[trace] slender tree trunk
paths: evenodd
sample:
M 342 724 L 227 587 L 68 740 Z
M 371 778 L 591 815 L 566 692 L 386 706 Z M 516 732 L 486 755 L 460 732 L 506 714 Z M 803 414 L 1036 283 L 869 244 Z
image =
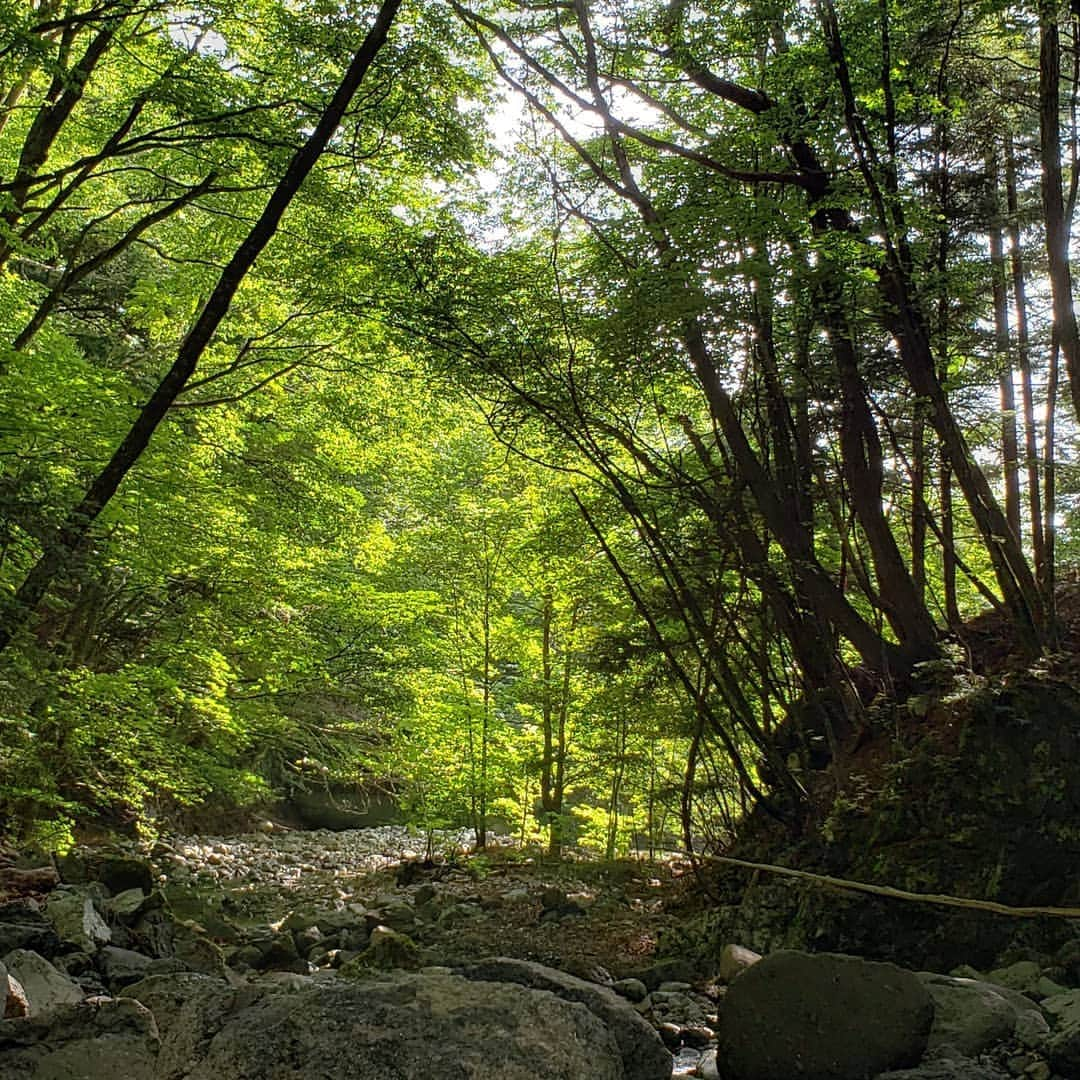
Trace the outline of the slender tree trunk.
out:
M 112 457 L 53 535 L 45 540 L 40 557 L 17 590 L 0 621 L 0 652 L 7 648 L 14 634 L 27 623 L 53 582 L 82 547 L 93 524 L 145 450 L 157 428 L 194 373 L 200 359 L 226 314 L 241 282 L 276 231 L 284 213 L 330 141 L 369 68 L 384 43 L 402 0 L 384 0 L 372 25 L 331 100 L 305 144 L 294 155 L 257 221 L 227 264 L 207 302 L 180 347 L 174 363 L 142 409 Z
M 1021 508 L 1015 392 L 1013 378 L 1003 237 L 997 191 L 998 174 L 996 157 L 989 162 L 988 173 L 994 186 L 992 219 L 988 229 L 991 279 L 995 329 L 995 349 L 1001 409 L 1001 446 L 1006 518 L 1017 540 L 1021 538 Z
M 543 747 L 541 762 L 541 804 L 544 824 L 547 828 L 549 837 L 548 854 L 555 859 L 559 853 L 559 840 L 554 818 L 555 812 L 555 706 L 553 698 L 552 634 L 554 613 L 553 597 L 549 591 L 544 595 L 541 617 L 542 708 L 541 708 Z
M 1072 291 L 1072 277 L 1068 251 L 1070 224 L 1066 217 L 1062 181 L 1060 106 L 1060 72 L 1061 54 L 1058 19 L 1058 3 L 1054 0 L 1039 0 L 1040 56 L 1040 156 L 1042 169 L 1041 184 L 1049 274 L 1053 306 L 1053 333 L 1064 360 L 1074 411 L 1080 419 L 1080 330 L 1077 323 Z
M 912 406 L 911 460 L 912 464 L 911 473 L 912 493 L 911 518 L 912 578 L 919 597 L 925 603 L 927 579 L 926 565 L 927 509 L 926 495 L 927 477 L 925 423 L 919 401 L 915 401 Z
M 1045 597 L 1045 581 L 1046 561 L 1039 467 L 1038 437 L 1036 427 L 1026 292 L 1026 277 L 1019 221 L 1015 153 L 1011 133 L 1005 132 L 1005 168 L 1008 232 L 1010 243 L 1010 262 L 1015 318 L 1018 368 L 1020 372 L 1028 512 L 1031 528 L 1033 558 L 1037 579 Z
M 1056 343 L 1052 346 L 1047 376 L 1047 398 L 1045 422 L 1043 475 L 1044 479 L 1044 523 L 1045 567 L 1042 589 L 1052 632 L 1056 633 L 1056 467 L 1055 456 L 1056 434 L 1056 414 L 1059 384 L 1059 350 Z

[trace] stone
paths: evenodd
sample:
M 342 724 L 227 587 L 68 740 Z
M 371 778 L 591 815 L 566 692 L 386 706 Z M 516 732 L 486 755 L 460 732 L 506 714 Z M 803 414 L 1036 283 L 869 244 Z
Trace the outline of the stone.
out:
M 85 995 L 77 985 L 48 961 L 34 952 L 23 950 L 15 950 L 3 959 L 10 979 L 15 979 L 23 989 L 30 1016 L 36 1016 L 61 1006 L 81 1002 Z
M 396 900 L 391 903 L 382 906 L 379 911 L 371 913 L 369 925 L 373 930 L 372 922 L 376 925 L 383 925 L 402 933 L 407 933 L 414 927 L 416 920 L 416 915 L 413 908 L 407 904 Z
M 1040 1022 L 1044 1032 L 1049 1030 L 1038 1006 L 1023 995 L 998 984 L 921 972 L 919 976 L 934 1001 L 934 1018 L 928 1042 L 929 1052 L 953 1056 L 974 1057 L 996 1045 L 1014 1039 L 1020 1017 L 1026 1017 L 1027 1030 L 1034 1031 Z
M 371 931 L 368 946 L 356 958 L 343 965 L 341 969 L 342 975 L 355 976 L 366 968 L 406 968 L 419 966 L 420 961 L 419 948 L 411 938 L 388 927 L 378 925 Z
M 108 926 L 98 913 L 91 898 L 83 892 L 57 890 L 46 901 L 46 915 L 61 941 L 85 952 L 93 954 L 102 945 L 109 943 L 112 934 Z
M 731 986 L 719 1010 L 718 1057 L 731 1080 L 776 1080 L 781 1077 L 798 1077 L 802 1080 L 864 1080 L 885 1071 L 916 1065 L 926 1050 L 934 1010 L 931 996 L 915 974 L 893 965 L 833 954 L 812 955 L 794 951 L 776 951 L 750 967 Z
M 182 962 L 188 969 L 217 977 L 225 977 L 226 966 L 222 949 L 192 925 L 176 924 L 172 936 L 171 949 L 173 958 Z
M 8 975 L 6 979 L 6 987 L 2 1013 L 2 1019 L 30 1017 L 30 1005 L 23 988 L 16 979 Z
M 119 893 L 104 903 L 106 911 L 111 918 L 123 923 L 133 922 L 142 912 L 148 900 L 147 896 L 141 888 L 132 888 Z
M 306 957 L 318 946 L 322 943 L 323 937 L 322 933 L 317 926 L 312 925 L 304 929 L 294 931 L 293 936 L 297 952 L 301 957 Z
M 643 982 L 634 978 L 618 980 L 611 985 L 611 990 L 630 1001 L 636 1003 L 644 1000 L 648 994 L 648 990 Z
M 1009 1074 L 991 1062 L 982 1060 L 952 1059 L 925 1063 L 915 1068 L 888 1072 L 878 1076 L 874 1080 L 1009 1080 Z
M 713 1030 L 703 1026 L 683 1026 L 680 1032 L 682 1045 L 698 1050 L 702 1050 L 708 1047 L 715 1037 Z
M 1068 988 L 1043 975 L 1038 980 L 1034 988 L 1031 992 L 1040 999 L 1057 995 L 1068 992 Z
M 985 976 L 985 980 L 1024 993 L 1030 992 L 1035 989 L 1042 974 L 1041 966 L 1033 961 L 1019 961 L 1004 968 L 997 969 L 990 972 Z
M 566 1001 L 583 1005 L 610 1030 L 617 1043 L 623 1062 L 624 1080 L 667 1080 L 671 1070 L 670 1056 L 654 1029 L 625 1001 L 608 988 L 599 986 L 534 962 L 495 957 L 456 969 L 458 973 L 471 980 L 510 983 L 548 992 Z
M 57 954 L 61 946 L 60 940 L 52 926 L 42 918 L 31 921 L 0 922 L 0 957 L 16 949 L 30 950 L 51 959 Z
M 722 948 L 718 960 L 717 977 L 721 983 L 729 984 L 744 971 L 762 959 L 761 954 L 739 945 L 729 943 Z
M 122 990 L 121 997 L 133 999 L 149 1010 L 154 1017 L 161 1035 L 158 1069 L 162 1077 L 185 1077 L 204 1055 L 211 1040 L 227 1021 L 238 999 L 238 993 L 224 981 L 202 973 L 184 972 L 176 974 L 151 976 Z
M 139 889 L 148 894 L 153 891 L 155 884 L 154 870 L 148 860 L 134 855 L 118 854 L 106 854 L 97 860 L 93 872 L 96 879 L 106 886 L 114 896 L 132 889 Z
M 657 1029 L 658 1033 L 662 1041 L 667 1049 L 673 1052 L 678 1050 L 682 1045 L 682 1037 L 681 1030 L 677 1024 L 665 1022 L 658 1024 Z
M 154 1016 L 136 1001 L 106 998 L 58 1007 L 46 1013 L 22 1019 L 0 1021 L 0 1080 L 100 1080 L 105 1077 L 121 1080 L 155 1080 L 159 1038 Z
M 132 950 L 106 945 L 97 956 L 99 970 L 106 981 L 113 990 L 132 984 L 146 977 L 153 959 Z
M 721 1080 L 717 1059 L 717 1054 L 715 1050 L 708 1050 L 702 1057 L 698 1065 L 698 1076 L 703 1080 Z
M 1043 999 L 1042 1008 L 1051 1018 L 1051 1030 L 1046 1045 L 1046 1053 L 1053 1068 L 1058 1072 L 1070 1077 L 1080 1073 L 1080 989 Z
M 352 983 L 339 982 L 294 994 L 267 993 L 250 1003 L 238 1003 L 207 1046 L 204 1058 L 185 1074 L 187 1080 L 211 1080 L 243 1076 L 247 1080 L 294 1080 L 317 1075 L 322 1080 L 383 1080 L 392 1073 L 396 1080 L 430 1080 L 435 1060 L 453 1064 L 446 1074 L 474 1080 L 581 1080 L 619 1080 L 623 1075 L 619 1052 L 612 1034 L 588 1009 L 521 986 L 465 981 L 457 976 L 398 973 L 386 979 Z

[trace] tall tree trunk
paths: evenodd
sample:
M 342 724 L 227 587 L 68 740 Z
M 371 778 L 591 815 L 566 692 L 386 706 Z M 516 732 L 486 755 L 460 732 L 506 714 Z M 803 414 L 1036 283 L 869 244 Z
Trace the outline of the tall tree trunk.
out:
M 996 156 L 989 162 L 988 173 L 994 186 L 992 216 L 988 229 L 992 294 L 995 330 L 995 358 L 998 376 L 1001 411 L 1001 446 L 1006 518 L 1017 540 L 1021 538 L 1021 509 L 1015 391 L 1013 379 L 1003 238 L 998 195 L 998 173 Z
M 1038 439 L 1036 427 L 1026 292 L 1026 276 L 1019 220 L 1015 151 L 1011 133 L 1005 132 L 1005 171 L 1008 231 L 1010 243 L 1010 264 L 1014 304 L 1017 350 L 1017 365 L 1020 371 L 1028 513 L 1031 524 L 1032 546 L 1036 577 L 1045 596 L 1046 559 L 1040 483 Z
M 0 652 L 7 648 L 16 632 L 27 623 L 53 582 L 82 547 L 94 523 L 145 450 L 157 428 L 196 370 L 197 364 L 228 311 L 237 288 L 276 231 L 284 213 L 330 141 L 374 59 L 384 43 L 402 0 L 384 0 L 366 37 L 307 141 L 293 156 L 262 213 L 221 274 L 213 292 L 180 347 L 174 363 L 142 409 L 112 457 L 56 531 L 45 540 L 40 557 L 17 590 L 0 619 Z
M 1072 277 L 1068 251 L 1070 226 L 1066 217 L 1062 181 L 1060 108 L 1060 73 L 1061 53 L 1058 19 L 1058 3 L 1054 0 L 1039 0 L 1040 60 L 1039 92 L 1041 187 L 1049 274 L 1053 307 L 1053 333 L 1064 360 L 1074 412 L 1080 419 L 1080 336 L 1072 294 Z
M 1059 349 L 1055 343 L 1051 349 L 1050 361 L 1047 374 L 1047 397 L 1043 453 L 1044 457 L 1044 522 L 1045 568 L 1042 587 L 1051 632 L 1056 634 L 1056 467 L 1055 456 L 1056 434 L 1056 414 L 1059 384 Z

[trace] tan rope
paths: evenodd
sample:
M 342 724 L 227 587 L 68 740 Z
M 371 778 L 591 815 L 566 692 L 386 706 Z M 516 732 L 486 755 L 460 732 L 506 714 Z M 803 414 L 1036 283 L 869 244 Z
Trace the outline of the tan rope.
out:
M 706 861 L 806 880 L 826 886 L 862 892 L 898 900 L 989 912 L 1002 915 L 1025 918 L 1032 917 L 1047 917 L 1080 919 L 1080 908 L 1040 907 L 1015 907 L 988 900 L 967 899 L 944 894 L 921 893 L 829 876 L 777 865 L 753 862 L 725 856 L 707 856 Z

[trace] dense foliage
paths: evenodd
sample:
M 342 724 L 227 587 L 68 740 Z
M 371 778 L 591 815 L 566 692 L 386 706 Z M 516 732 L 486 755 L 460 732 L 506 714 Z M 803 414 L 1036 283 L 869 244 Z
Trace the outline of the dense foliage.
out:
M 878 3 L 534 3 L 516 6 L 385 0 L 381 7 L 269 0 L 36 1 L 0 4 L 0 806 L 6 827 L 57 844 L 91 821 L 153 829 L 196 809 L 224 814 L 310 788 L 389 790 L 418 825 L 471 823 L 482 845 L 491 826 L 607 850 L 721 833 L 755 801 L 786 818 L 804 795 L 803 773 L 823 743 L 833 750 L 884 715 L 866 706 L 882 690 L 902 699 L 966 643 L 965 620 L 992 607 L 1023 662 L 1058 649 L 1057 581 L 1070 556 L 1080 345 L 1072 299 L 1070 234 L 1077 201 L 1077 21 L 1062 8 Z

